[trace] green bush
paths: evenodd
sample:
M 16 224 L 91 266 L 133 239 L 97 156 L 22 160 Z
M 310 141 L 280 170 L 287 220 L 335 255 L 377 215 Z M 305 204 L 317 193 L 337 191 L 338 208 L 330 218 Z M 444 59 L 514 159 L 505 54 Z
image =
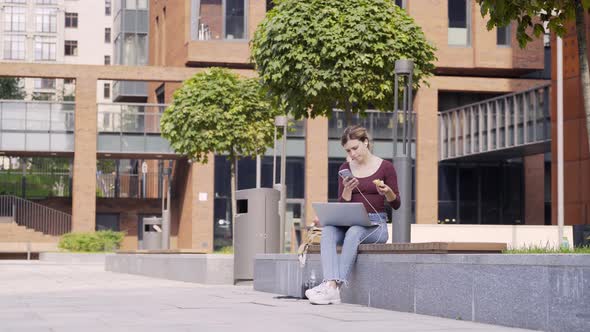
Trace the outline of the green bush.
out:
M 89 233 L 69 233 L 65 234 L 61 237 L 58 247 L 64 250 L 76 252 L 98 252 L 113 251 L 119 248 L 124 237 L 124 233 L 109 230 L 105 231 L 100 231 Z

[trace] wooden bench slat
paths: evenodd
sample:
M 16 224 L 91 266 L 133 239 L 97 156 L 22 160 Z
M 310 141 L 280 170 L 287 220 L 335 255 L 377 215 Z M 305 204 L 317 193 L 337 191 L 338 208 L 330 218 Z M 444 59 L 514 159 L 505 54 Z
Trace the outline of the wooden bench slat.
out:
M 465 253 L 499 253 L 507 249 L 507 243 L 489 243 L 467 242 L 428 242 L 426 243 L 398 243 L 376 244 L 361 244 L 359 247 L 359 253 L 392 254 L 404 254 L 408 253 L 417 254 L 442 254 Z M 320 253 L 320 245 L 311 245 L 308 251 L 310 253 Z M 338 247 L 339 252 L 342 247 Z

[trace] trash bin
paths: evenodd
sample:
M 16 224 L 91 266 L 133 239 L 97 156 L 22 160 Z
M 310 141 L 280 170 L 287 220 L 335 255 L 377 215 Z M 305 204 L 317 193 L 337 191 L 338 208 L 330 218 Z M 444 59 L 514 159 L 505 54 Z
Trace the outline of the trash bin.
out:
M 157 250 L 162 249 L 162 217 L 143 217 L 142 234 L 142 241 L 139 242 L 139 249 L 148 250 Z
M 233 225 L 234 229 L 234 280 L 253 280 L 253 268 L 255 255 L 259 253 L 278 253 L 280 245 L 280 228 L 279 205 L 280 193 L 277 189 L 263 188 L 251 189 L 236 191 L 236 212 Z

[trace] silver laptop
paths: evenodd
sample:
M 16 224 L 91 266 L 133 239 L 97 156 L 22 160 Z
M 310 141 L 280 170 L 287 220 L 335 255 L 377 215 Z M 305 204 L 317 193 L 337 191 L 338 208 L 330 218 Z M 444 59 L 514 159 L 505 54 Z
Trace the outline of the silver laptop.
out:
M 321 226 L 325 226 L 329 225 L 334 226 L 350 226 L 354 225 L 367 226 L 373 226 L 376 224 L 369 220 L 368 215 L 364 206 L 362 203 L 321 203 L 317 202 L 315 203 L 311 203 L 319 219 Z

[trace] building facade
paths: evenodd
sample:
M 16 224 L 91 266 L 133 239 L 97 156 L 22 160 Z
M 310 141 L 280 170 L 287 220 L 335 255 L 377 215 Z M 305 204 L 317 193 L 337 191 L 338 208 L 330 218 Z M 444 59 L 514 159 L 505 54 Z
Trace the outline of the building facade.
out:
M 482 158 L 441 160 L 440 114 L 453 109 L 544 85 L 550 82 L 541 73 L 545 68 L 545 46 L 542 39 L 532 41 L 524 51 L 518 47 L 513 26 L 488 31 L 475 0 L 439 0 L 425 6 L 409 1 L 397 1 L 423 29 L 427 38 L 438 48 L 435 76 L 417 94 L 414 105 L 418 123 L 415 144 L 412 210 L 416 223 L 435 223 L 443 221 L 466 223 L 543 224 L 550 222 L 545 212 L 551 204 L 550 188 L 545 186 L 550 156 L 548 148 L 503 154 L 491 153 Z M 159 1 L 150 3 L 150 64 L 160 66 L 251 68 L 248 41 L 272 2 L 211 0 Z M 294 218 L 309 222 L 314 214 L 310 202 L 336 199 L 336 172 L 345 155 L 337 142 L 344 122 L 337 113 L 333 119 L 310 119 L 301 124 L 301 134 L 289 136 L 287 154 L 288 213 Z M 212 218 L 216 236 L 223 231 L 217 228 L 228 216 L 227 203 L 220 198 L 227 195 L 227 163 L 222 156 L 217 156 L 213 165 L 187 165 L 187 180 L 195 173 L 201 174 L 198 180 L 189 181 L 191 192 L 206 192 L 215 199 L 179 207 L 179 245 L 199 246 L 209 240 Z M 375 154 L 391 160 L 393 143 L 387 129 L 392 115 L 376 113 L 358 121 L 370 128 L 375 139 Z M 244 160 L 238 167 L 238 188 L 253 187 L 254 161 Z M 151 85 L 148 90 L 151 99 L 169 102 L 176 85 Z M 273 186 L 268 172 L 273 168 L 268 162 L 263 164 L 263 186 Z M 182 230 L 196 227 L 203 230 L 189 235 L 181 242 Z M 184 205 L 194 201 L 184 196 Z M 515 123 L 515 128 L 523 127 Z
M 68 64 L 93 64 L 98 65 L 111 64 L 112 52 L 111 34 L 112 24 L 112 18 L 110 12 L 107 8 L 109 2 L 97 1 L 67 0 L 7 0 L 2 2 L 2 30 L 1 35 L 3 47 L 2 61 L 9 62 L 61 63 Z M 74 82 L 69 81 L 41 78 L 26 79 L 22 83 L 27 100 L 38 100 L 71 101 L 75 98 L 74 93 Z M 98 82 L 101 87 L 96 99 L 102 102 L 111 100 L 110 94 L 111 82 Z
M 170 103 L 174 92 L 189 75 L 214 66 L 226 67 L 244 76 L 255 77 L 256 73 L 250 61 L 249 42 L 257 26 L 272 5 L 272 1 L 218 0 L 130 0 L 118 2 L 105 1 L 103 9 L 110 5 L 114 23 L 111 32 L 115 63 L 134 66 L 147 58 L 149 66 L 140 70 L 125 66 L 116 72 L 103 68 L 87 69 L 64 67 L 63 78 L 77 75 L 75 125 L 94 130 L 72 130 L 72 148 L 62 154 L 73 157 L 71 203 L 66 209 L 73 212 L 73 230 L 94 230 L 100 225 L 126 231 L 125 248 L 137 248 L 142 216 L 160 214 L 163 180 L 146 181 L 141 174 L 145 160 L 149 171 L 171 168 L 172 210 L 171 247 L 210 251 L 231 243 L 231 212 L 229 208 L 229 165 L 224 155 L 211 155 L 208 164 L 191 163 L 173 153 L 159 135 L 158 123 L 165 104 Z M 546 224 L 552 222 L 550 135 L 545 124 L 549 118 L 546 74 L 546 46 L 542 39 L 531 42 L 525 50 L 520 49 L 515 39 L 514 26 L 488 31 L 475 0 L 434 0 L 426 7 L 410 1 L 397 1 L 423 29 L 428 40 L 437 47 L 436 71 L 429 84 L 418 91 L 413 103 L 417 127 L 412 141 L 413 161 L 412 205 L 404 208 L 411 209 L 414 222 L 425 224 L 442 222 L 514 224 Z M 336 200 L 337 170 L 346 157 L 338 141 L 344 122 L 340 113 L 332 117 L 302 120 L 287 138 L 287 243 L 295 245 L 302 229 L 314 217 L 310 202 Z M 140 81 L 147 89 L 147 105 L 105 104 L 88 97 L 88 91 L 100 92 L 100 85 L 90 88 L 97 80 Z M 369 117 L 353 120 L 368 127 L 375 141 L 375 154 L 386 159 L 393 159 L 393 145 L 399 144 L 390 131 L 399 121 L 390 113 L 369 112 Z M 256 183 L 256 161 L 245 159 L 238 163 L 238 189 L 253 188 Z M 262 158 L 262 187 L 273 187 L 273 177 L 273 152 L 270 148 Z M 122 186 L 125 181 L 138 184 L 133 190 Z M 133 53 L 125 53 L 132 45 L 140 47 Z M 124 174 L 135 176 L 135 180 L 122 180 Z M 140 13 L 150 13 L 144 25 Z M 131 93 L 117 93 L 122 96 L 137 97 Z M 46 73 L 51 69 L 39 68 Z

